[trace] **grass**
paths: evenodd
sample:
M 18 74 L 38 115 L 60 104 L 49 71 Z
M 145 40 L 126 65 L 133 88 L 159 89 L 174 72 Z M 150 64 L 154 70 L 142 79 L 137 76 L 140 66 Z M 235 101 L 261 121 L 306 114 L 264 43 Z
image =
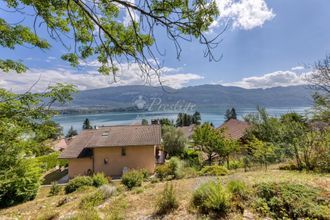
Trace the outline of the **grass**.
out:
M 102 219 L 141 219 L 152 218 L 154 212 L 157 199 L 164 189 L 166 182 L 151 183 L 146 181 L 143 185 L 135 190 L 130 191 L 118 188 L 118 195 L 114 195 L 99 206 L 94 207 L 92 215 L 96 214 Z M 60 213 L 60 217 L 68 217 L 83 216 L 89 214 L 84 212 L 78 207 L 82 199 L 96 192 L 98 189 L 93 187 L 87 188 L 65 195 L 62 187 L 61 194 L 50 197 L 48 196 L 50 189 L 47 185 L 40 188 L 36 199 L 10 208 L 0 210 L 0 216 L 9 217 L 20 219 L 29 219 L 44 218 L 50 215 Z M 325 197 L 330 198 L 330 174 L 321 174 L 302 172 L 278 170 L 277 167 L 270 167 L 269 171 L 257 170 L 246 172 L 239 170 L 228 175 L 220 177 L 220 181 L 224 184 L 237 180 L 243 181 L 247 186 L 252 187 L 257 184 L 271 182 L 287 182 L 297 184 L 303 184 L 323 189 Z M 190 211 L 190 204 L 192 193 L 202 184 L 211 180 L 216 180 L 217 177 L 210 176 L 176 180 L 170 181 L 173 184 L 179 206 L 176 211 L 168 214 L 165 218 L 172 219 L 194 219 L 198 218 L 198 214 Z M 65 200 L 65 204 L 58 206 L 58 202 Z M 228 215 L 228 219 L 234 219 L 236 218 Z M 238 214 L 237 219 L 241 219 L 241 214 Z

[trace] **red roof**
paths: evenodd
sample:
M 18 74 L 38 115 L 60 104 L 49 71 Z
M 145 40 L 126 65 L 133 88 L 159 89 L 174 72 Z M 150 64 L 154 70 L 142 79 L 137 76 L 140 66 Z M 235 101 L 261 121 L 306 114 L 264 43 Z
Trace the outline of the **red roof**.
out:
M 237 140 L 243 137 L 245 134 L 248 128 L 250 128 L 251 125 L 248 123 L 244 121 L 240 121 L 236 119 L 230 119 L 221 125 L 218 129 L 224 128 L 224 133 L 226 137 Z

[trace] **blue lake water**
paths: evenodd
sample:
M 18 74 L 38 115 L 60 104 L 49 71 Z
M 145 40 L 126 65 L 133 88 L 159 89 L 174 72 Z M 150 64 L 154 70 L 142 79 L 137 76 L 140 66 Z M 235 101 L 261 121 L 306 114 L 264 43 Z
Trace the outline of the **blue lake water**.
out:
M 150 121 L 152 119 L 165 118 L 165 117 L 175 121 L 178 113 L 176 112 L 136 112 L 111 112 L 107 113 L 92 114 L 70 115 L 63 115 L 55 116 L 54 119 L 57 122 L 63 127 L 64 134 L 66 134 L 70 127 L 73 126 L 79 132 L 82 128 L 83 121 L 88 118 L 93 126 L 112 125 L 124 125 L 141 123 L 141 120 L 144 118 Z M 289 112 L 296 112 L 302 114 L 306 114 L 311 107 L 295 107 L 293 108 L 283 107 L 281 108 L 267 108 L 267 112 L 271 115 L 276 117 Z M 224 120 L 224 112 L 213 112 L 201 111 L 202 122 L 212 122 L 216 127 L 222 124 Z M 239 109 L 236 109 L 238 117 L 241 118 L 245 115 L 249 113 L 256 112 L 256 108 L 243 108 Z

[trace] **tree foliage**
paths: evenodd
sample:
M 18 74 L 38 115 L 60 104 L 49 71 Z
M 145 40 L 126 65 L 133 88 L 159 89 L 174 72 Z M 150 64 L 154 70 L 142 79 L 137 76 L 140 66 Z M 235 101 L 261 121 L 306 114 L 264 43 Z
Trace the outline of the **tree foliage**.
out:
M 88 118 L 86 118 L 83 123 L 82 129 L 83 127 L 84 130 L 88 129 L 92 129 L 94 127 L 92 127 Z
M 203 152 L 207 155 L 207 162 L 210 166 L 217 156 L 221 165 L 226 159 L 229 163 L 229 155 L 235 151 L 238 150 L 239 146 L 237 142 L 233 140 L 228 139 L 225 137 L 222 129 L 217 129 L 212 126 L 208 123 L 205 123 L 195 129 L 192 137 L 195 145 Z
M 193 125 L 191 124 L 199 125 L 201 122 L 201 117 L 200 113 L 196 111 L 193 115 L 192 115 L 185 113 L 179 113 L 177 117 L 176 124 L 177 127 L 188 126 Z
M 230 108 L 232 109 L 227 109 L 225 115 L 225 121 L 227 121 L 231 119 L 237 119 L 237 116 L 235 108 Z
M 314 101 L 313 116 L 314 121 L 322 121 L 330 124 L 330 53 L 322 60 L 320 60 L 314 64 L 314 70 L 312 74 L 308 78 L 307 76 L 307 81 L 312 89 L 316 90 L 316 92 L 313 96 Z
M 34 94 L 29 91 L 23 94 L 15 94 L 0 88 L 0 153 L 1 151 L 0 164 L 1 168 L 0 173 L 0 202 L 1 206 L 6 206 L 32 199 L 35 195 L 40 183 L 40 169 L 38 163 L 30 158 L 50 152 L 50 148 L 46 146 L 46 141 L 51 138 L 56 137 L 58 130 L 57 124 L 51 121 L 56 112 L 51 109 L 52 104 L 58 101 L 62 104 L 66 98 L 70 100 L 71 96 L 70 94 L 76 90 L 71 85 L 59 84 L 55 87 L 50 87 L 43 93 Z
M 76 131 L 73 127 L 74 126 L 71 126 L 67 133 L 65 137 L 68 138 L 70 138 L 74 136 L 78 135 L 77 129 Z
M 182 132 L 182 131 L 176 129 L 175 127 L 171 126 L 163 126 L 162 129 L 162 136 L 163 144 L 165 152 L 169 154 L 169 156 L 180 156 L 184 151 L 185 146 L 187 142 L 187 140 Z
M 88 58 L 96 58 L 101 65 L 97 71 L 104 74 L 112 74 L 115 80 L 118 65 L 124 61 L 137 63 L 146 78 L 150 77 L 150 72 L 154 71 L 159 77 L 158 71 L 161 67 L 156 55 L 163 54 L 156 43 L 158 34 L 164 32 L 173 43 L 177 53 L 177 57 L 180 57 L 181 51 L 180 41 L 197 39 L 206 49 L 204 55 L 211 60 L 218 60 L 211 51 L 220 43 L 218 39 L 220 34 L 210 39 L 206 34 L 210 26 L 219 14 L 215 0 L 195 0 L 191 1 L 181 0 L 159 1 L 161 0 L 135 1 L 118 0 L 108 1 L 104 0 L 98 1 L 67 0 L 63 1 L 53 0 L 33 1 L 29 0 L 5 0 L 3 5 L 7 8 L 1 13 L 15 13 L 23 19 L 29 20 L 33 23 L 33 27 L 26 26 L 19 22 L 14 24 L 0 18 L 0 46 L 13 49 L 17 46 L 24 46 L 29 45 L 43 49 L 47 49 L 51 47 L 50 43 L 39 36 L 38 30 L 42 28 L 46 29 L 51 39 L 58 41 L 68 50 L 62 55 L 62 59 L 67 61 L 75 67 Z M 14 70 L 18 72 L 23 72 L 27 69 L 21 62 L 9 60 L 0 60 L 0 69 L 4 71 Z

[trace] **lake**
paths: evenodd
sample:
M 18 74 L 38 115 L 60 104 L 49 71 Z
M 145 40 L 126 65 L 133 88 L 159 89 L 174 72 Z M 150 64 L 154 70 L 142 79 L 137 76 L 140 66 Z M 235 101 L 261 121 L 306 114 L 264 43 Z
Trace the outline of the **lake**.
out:
M 113 125 L 126 125 L 140 123 L 143 118 L 148 120 L 162 118 L 168 118 L 175 121 L 177 116 L 178 112 L 111 112 L 107 113 L 91 114 L 69 115 L 59 115 L 54 117 L 54 120 L 60 124 L 63 128 L 64 135 L 72 125 L 78 132 L 83 129 L 82 128 L 83 121 L 87 118 L 90 120 L 92 126 Z M 202 122 L 212 122 L 216 127 L 220 125 L 224 122 L 224 115 L 225 109 L 221 112 L 201 111 Z M 271 115 L 277 117 L 283 114 L 290 112 L 296 112 L 302 114 L 306 114 L 306 113 L 310 107 L 283 107 L 279 108 L 267 108 L 267 112 Z M 239 109 L 236 109 L 238 117 L 241 118 L 245 115 L 249 113 L 256 112 L 256 108 L 243 108 Z

